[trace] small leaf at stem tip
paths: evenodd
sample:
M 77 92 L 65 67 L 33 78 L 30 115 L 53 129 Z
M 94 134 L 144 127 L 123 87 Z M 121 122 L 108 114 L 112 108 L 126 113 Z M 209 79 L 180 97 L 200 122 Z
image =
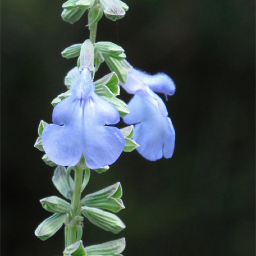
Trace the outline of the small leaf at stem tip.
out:
M 106 172 L 108 170 L 109 170 L 110 167 L 108 166 L 103 167 L 95 170 L 93 170 L 100 174 Z
M 70 96 L 71 94 L 70 90 L 67 91 L 59 95 L 54 99 L 53 100 L 51 103 L 51 105 L 54 107 L 55 106 L 64 99 Z
M 63 20 L 72 24 L 77 21 L 81 18 L 85 11 L 86 10 L 83 10 L 78 7 L 71 9 L 64 9 L 61 15 Z
M 35 231 L 35 235 L 43 241 L 47 240 L 49 238 L 55 234 L 61 227 L 65 221 L 66 219 L 66 213 L 61 214 L 57 213 L 54 214 L 45 220 L 39 225 Z
M 42 120 L 41 120 L 39 124 L 38 131 L 38 135 L 41 136 L 44 128 L 48 125 L 48 123 Z
M 55 186 L 60 193 L 66 198 L 71 200 L 73 196 L 73 192 L 70 188 L 67 182 L 66 175 L 67 175 L 67 171 L 65 167 L 61 166 L 58 166 L 55 170 L 52 179 L 52 181 Z M 74 182 L 72 178 L 70 176 L 70 183 L 71 187 L 74 187 Z
M 113 241 L 111 241 L 104 243 L 85 247 L 85 250 L 88 256 L 97 256 L 101 255 L 116 256 L 121 256 L 121 254 L 125 248 L 126 244 L 125 242 L 125 238 L 121 238 Z
M 66 247 L 63 253 L 64 256 L 87 256 L 87 252 L 86 254 L 83 244 L 83 243 L 81 240 L 75 243 L 70 245 L 71 246 Z
M 82 44 L 80 52 L 80 67 L 79 69 L 80 71 L 87 67 L 88 67 L 90 71 L 94 71 L 94 47 L 90 40 L 88 39 Z
M 125 208 L 125 207 L 121 199 L 122 195 L 122 188 L 120 182 L 117 182 L 116 184 L 106 187 L 106 188 L 91 194 L 87 195 L 81 200 L 81 204 L 87 206 L 111 211 L 115 213 L 116 213 Z
M 128 72 L 122 61 L 116 59 L 106 54 L 103 54 L 103 56 L 107 65 L 108 65 L 109 69 L 117 74 L 120 81 L 125 84 L 127 80 L 128 76 Z
M 43 208 L 48 211 L 54 213 L 66 213 L 70 211 L 71 210 L 71 206 L 69 203 L 62 199 L 56 196 L 52 196 L 40 200 L 40 204 L 41 203 Z
M 133 137 L 134 133 L 134 126 L 132 125 L 125 127 L 119 130 L 123 133 L 123 134 L 125 138 L 129 138 L 131 139 Z
M 115 21 L 124 17 L 125 13 L 125 12 L 120 3 L 118 0 L 100 0 L 100 3 L 104 11 L 106 17 L 111 20 L 114 21 Z
M 130 113 L 130 112 L 127 107 L 126 103 L 119 99 L 115 97 L 109 98 L 104 96 L 100 96 L 105 99 L 109 102 L 113 104 L 117 109 L 119 113 L 120 117 L 123 117 Z
M 81 209 L 82 214 L 92 223 L 97 226 L 107 231 L 111 231 L 112 233 L 116 234 L 123 230 L 125 228 L 125 224 L 121 221 L 121 219 L 114 214 L 95 208 L 91 207 L 83 206 Z
M 96 23 L 102 18 L 103 14 L 102 8 L 99 5 L 99 8 L 95 8 L 95 10 L 93 7 L 93 11 L 91 8 L 88 15 L 88 22 L 89 24 L 85 26 L 90 27 Z
M 125 146 L 123 151 L 126 152 L 130 152 L 137 148 L 138 146 L 139 148 L 139 144 L 137 144 L 134 140 L 127 138 L 125 138 Z
M 36 141 L 34 145 L 34 147 L 43 152 L 44 152 L 43 146 L 42 145 L 41 136 L 39 136 Z
M 67 87 L 69 89 L 70 89 L 71 85 L 75 82 L 80 74 L 78 67 L 74 67 L 74 68 L 70 70 L 67 74 L 65 78 L 64 83 Z
M 48 158 L 46 154 L 44 155 L 43 155 L 42 159 L 45 163 L 46 164 L 50 166 L 51 167 L 53 167 L 58 166 Z
M 75 44 L 73 45 L 72 45 L 64 49 L 61 53 L 62 57 L 69 59 L 71 58 L 78 57 L 80 54 L 80 52 L 82 44 Z

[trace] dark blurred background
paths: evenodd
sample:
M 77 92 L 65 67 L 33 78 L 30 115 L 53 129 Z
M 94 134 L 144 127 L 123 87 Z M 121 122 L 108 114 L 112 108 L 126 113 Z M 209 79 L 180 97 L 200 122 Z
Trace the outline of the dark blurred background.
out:
M 126 208 L 118 214 L 128 227 L 117 235 L 104 231 L 86 221 L 83 239 L 85 245 L 100 243 L 126 236 L 127 246 L 123 255 L 224 256 L 254 256 L 254 144 L 254 1 L 232 0 L 182 0 L 178 1 L 162 0 L 127 0 L 130 9 L 124 18 L 116 23 L 104 18 L 99 22 L 97 40 L 107 40 L 119 44 L 125 49 L 128 61 L 134 66 L 149 73 L 164 72 L 172 77 L 177 87 L 176 94 L 168 99 L 167 106 L 176 131 L 176 148 L 172 158 L 151 162 L 145 160 L 136 152 L 124 153 L 105 174 L 92 173 L 86 193 L 92 192 L 120 181 L 124 191 L 123 198 Z M 61 196 L 51 182 L 54 169 L 45 165 L 41 159 L 42 153 L 33 147 L 37 134 L 37 127 L 41 119 L 51 123 L 52 107 L 50 101 L 64 91 L 63 78 L 76 62 L 62 58 L 60 52 L 69 45 L 82 42 L 88 38 L 87 15 L 72 26 L 60 18 L 62 1 L 32 0 L 2 0 L 2 7 L 2 203 L 2 255 L 38 255 L 61 255 L 64 248 L 63 229 L 44 243 L 33 235 L 38 224 L 50 215 L 40 206 L 39 199 L 53 195 Z M 97 74 L 98 78 L 108 72 L 105 63 Z M 129 101 L 130 97 L 122 90 L 122 98 Z

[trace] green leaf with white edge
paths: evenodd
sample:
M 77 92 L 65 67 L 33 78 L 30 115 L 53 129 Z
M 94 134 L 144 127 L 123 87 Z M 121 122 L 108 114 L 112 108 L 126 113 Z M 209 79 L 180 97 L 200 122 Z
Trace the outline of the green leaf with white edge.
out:
M 90 71 L 94 71 L 94 47 L 90 40 L 88 39 L 82 44 L 80 52 L 80 67 L 79 69 L 80 71 L 86 67 L 89 68 Z
M 41 136 L 39 136 L 36 141 L 34 145 L 34 147 L 38 149 L 43 152 L 44 152 L 44 150 L 42 144 Z
M 101 86 L 95 87 L 95 93 L 102 97 L 103 96 L 110 98 L 114 97 L 115 96 L 110 90 L 107 86 L 103 85 Z
M 100 3 L 107 18 L 113 21 L 115 21 L 124 17 L 125 13 L 125 12 L 118 0 L 100 0 Z
M 82 44 L 75 44 L 73 45 L 72 45 L 64 49 L 61 53 L 62 57 L 69 59 L 71 58 L 78 57 L 80 54 L 80 52 Z
M 126 152 L 130 152 L 137 148 L 138 146 L 139 148 L 139 144 L 137 144 L 134 140 L 127 138 L 125 138 L 125 146 L 123 151 Z
M 78 67 L 75 67 L 69 71 L 66 76 L 64 80 L 64 84 L 66 85 L 69 90 L 71 86 L 74 82 L 75 82 L 80 74 Z
M 64 213 L 62 214 L 56 213 L 54 214 L 45 220 L 39 225 L 35 231 L 35 235 L 43 241 L 47 240 L 49 238 L 55 234 L 61 227 L 65 221 L 67 216 L 66 215 L 68 214 Z
M 70 245 L 71 246 L 66 247 L 63 253 L 63 256 L 85 256 L 89 255 L 87 254 L 83 245 L 83 242 L 80 240 L 75 243 Z
M 125 207 L 121 199 L 122 195 L 122 188 L 120 182 L 117 182 L 116 184 L 106 187 L 106 188 L 91 194 L 87 195 L 81 200 L 81 204 L 87 206 L 102 209 L 108 210 L 113 212 L 116 213 L 125 208 Z
M 108 170 L 109 170 L 110 167 L 108 166 L 104 166 L 106 167 L 102 167 L 98 169 L 94 170 L 95 171 L 100 174 L 106 172 Z
M 116 234 L 123 230 L 125 228 L 125 224 L 122 222 L 120 218 L 113 214 L 96 208 L 84 206 L 81 209 L 82 214 L 92 223 L 97 226 L 107 231 L 111 231 L 112 233 Z
M 76 2 L 76 6 L 78 6 L 80 8 L 85 10 L 86 9 L 91 8 L 94 4 L 95 0 L 79 0 Z
M 118 1 L 124 10 L 127 11 L 129 10 L 129 6 L 125 3 L 119 0 Z
M 89 27 L 96 23 L 101 19 L 103 15 L 103 11 L 101 7 L 97 8 L 92 8 L 95 10 L 90 9 L 88 16 L 88 22 L 89 24 L 85 26 Z
M 133 137 L 134 133 L 134 126 L 132 125 L 125 127 L 119 130 L 123 133 L 123 134 L 125 138 L 129 138 L 131 139 Z
M 55 106 L 64 99 L 72 95 L 71 94 L 71 93 L 69 89 L 67 92 L 66 90 L 66 92 L 59 95 L 54 99 L 53 99 L 52 103 L 51 101 L 52 106 Z
M 121 254 L 124 250 L 126 245 L 125 240 L 125 238 L 120 238 L 122 239 L 119 239 L 96 245 L 85 247 L 85 250 L 87 254 L 87 256 L 122 256 Z
M 60 193 L 66 198 L 71 200 L 73 196 L 73 192 L 70 188 L 67 182 L 67 177 L 66 179 L 67 172 L 66 168 L 62 166 L 58 166 L 55 170 L 52 179 L 52 181 L 55 186 Z M 72 178 L 70 176 L 70 185 L 73 189 L 74 187 L 74 182 Z
M 46 154 L 44 155 L 43 155 L 42 159 L 45 163 L 46 164 L 51 167 L 53 167 L 57 166 L 55 163 L 50 160 Z
M 63 20 L 72 24 L 79 20 L 82 16 L 84 14 L 85 10 L 83 10 L 78 7 L 70 9 L 64 9 L 61 15 L 61 16 Z
M 43 208 L 48 211 L 54 213 L 66 213 L 70 211 L 71 210 L 71 206 L 69 203 L 62 199 L 56 196 L 52 196 L 40 200 L 40 204 L 41 203 Z
M 108 65 L 109 69 L 117 74 L 120 81 L 125 84 L 127 80 L 128 76 L 128 72 L 124 65 L 122 61 L 118 60 L 115 58 L 111 57 L 108 55 L 107 54 L 103 54 L 103 56 L 107 65 Z
M 41 136 L 44 128 L 48 125 L 48 123 L 42 120 L 41 120 L 39 124 L 38 131 L 38 135 Z
M 99 92 L 103 91 L 103 92 L 107 91 L 105 96 L 108 97 L 112 97 L 120 94 L 119 80 L 117 76 L 113 71 L 112 73 L 108 74 L 94 82 L 95 86 L 95 91 L 98 95 L 98 90 Z M 101 96 L 100 93 L 99 95 Z M 103 95 L 104 97 L 104 94 Z
M 62 7 L 66 9 L 70 9 L 78 7 L 76 6 L 76 2 L 80 1 L 78 0 L 70 0 L 68 1 L 64 3 L 63 3 Z
M 120 117 L 123 117 L 130 113 L 130 112 L 127 107 L 126 103 L 119 99 L 115 97 L 109 98 L 104 96 L 100 96 L 105 99 L 109 102 L 113 104 L 117 109 L 119 113 Z
M 105 54 L 109 55 L 113 57 L 117 57 L 121 55 L 121 53 L 124 59 L 127 56 L 124 53 L 124 49 L 122 47 L 115 44 L 111 42 L 105 41 L 100 41 L 94 44 L 94 45 L 97 51 L 99 51 L 103 54 Z

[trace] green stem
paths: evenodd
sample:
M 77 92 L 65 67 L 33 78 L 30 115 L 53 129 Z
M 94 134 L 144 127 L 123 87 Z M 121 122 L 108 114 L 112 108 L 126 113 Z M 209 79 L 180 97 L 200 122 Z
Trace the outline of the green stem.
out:
M 92 43 L 94 44 L 96 41 L 97 26 L 98 22 L 96 22 L 90 26 L 89 25 L 90 35 L 89 37 Z M 98 8 L 100 8 L 97 3 L 99 1 L 96 1 L 94 6 L 91 8 L 89 17 L 88 19 L 89 23 L 90 23 L 96 19 L 97 11 Z
M 80 216 L 81 212 L 81 207 L 80 203 L 81 197 L 81 192 L 83 177 L 83 169 L 76 166 L 74 167 L 75 174 L 75 178 L 74 183 L 75 181 L 74 187 L 74 191 L 73 198 L 71 204 L 71 220 L 69 224 L 68 222 L 68 235 L 67 233 L 68 238 L 66 239 L 67 241 L 67 246 L 68 246 L 76 242 L 77 224 L 75 218 L 76 216 Z

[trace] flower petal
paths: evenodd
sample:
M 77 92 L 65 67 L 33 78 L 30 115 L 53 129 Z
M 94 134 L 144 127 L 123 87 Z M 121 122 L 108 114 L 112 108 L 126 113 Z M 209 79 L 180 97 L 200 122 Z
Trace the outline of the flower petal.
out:
M 117 128 L 104 126 L 105 124 L 109 125 L 118 123 L 120 119 L 117 109 L 110 103 L 100 97 L 93 92 L 94 86 L 91 80 L 90 73 L 86 69 L 72 86 L 71 91 L 72 95 L 57 104 L 53 111 L 53 124 L 47 125 L 48 128 L 43 130 L 42 137 L 42 141 L 43 147 L 49 159 L 56 164 L 63 166 L 75 166 L 79 161 L 83 153 L 87 166 L 92 169 L 97 169 L 104 166 L 112 164 L 119 157 L 123 150 L 125 145 L 125 140 L 121 131 Z
M 155 161 L 163 157 L 168 158 L 172 156 L 174 150 L 175 140 L 175 132 L 172 124 L 170 118 L 165 117 L 161 114 L 160 110 L 150 103 L 141 97 L 136 94 L 129 103 L 127 108 L 130 110 L 130 114 L 123 118 L 125 123 L 130 124 L 135 124 L 134 136 L 134 140 L 140 145 L 137 149 L 140 154 L 147 159 L 151 161 Z
M 175 85 L 173 81 L 169 76 L 164 73 L 158 73 L 154 75 L 150 75 L 138 70 L 134 69 L 133 74 L 133 76 L 136 76 L 136 79 L 139 80 L 146 85 L 150 87 L 149 88 L 156 92 L 165 94 L 167 97 L 167 95 L 170 96 L 174 94 L 176 89 Z

